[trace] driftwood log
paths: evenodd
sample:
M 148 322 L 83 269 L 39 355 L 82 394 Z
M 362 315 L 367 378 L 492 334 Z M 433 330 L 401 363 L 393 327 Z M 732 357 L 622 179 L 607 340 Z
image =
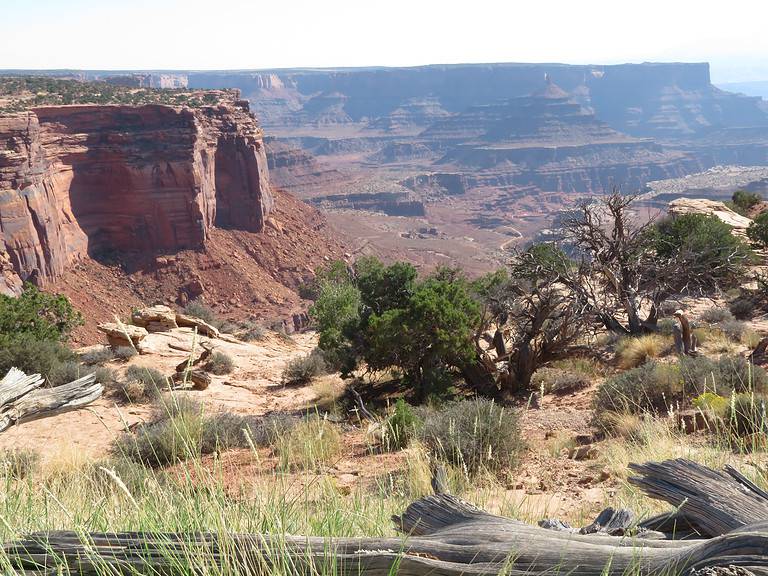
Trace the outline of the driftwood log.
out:
M 588 535 L 545 529 L 485 512 L 448 494 L 438 494 L 413 502 L 402 515 L 392 518 L 403 536 L 383 538 L 330 538 L 286 535 L 166 534 L 133 532 L 84 534 L 72 532 L 38 533 L 3 547 L 10 564 L 31 574 L 173 574 L 204 573 L 208 567 L 220 573 L 253 574 L 279 573 L 308 575 L 327 573 L 352 576 L 445 576 L 506 574 L 513 576 L 556 574 L 591 576 L 657 575 L 722 573 L 768 575 L 768 522 L 761 518 L 712 539 L 642 539 L 631 535 L 611 536 L 599 532 Z M 703 498 L 703 492 L 730 475 L 697 476 L 698 468 L 691 474 L 685 461 L 671 461 L 636 470 L 650 483 L 659 471 L 672 492 L 690 490 L 688 501 Z M 693 514 L 701 524 L 718 519 L 725 509 L 721 502 L 713 502 L 714 510 L 697 506 Z M 687 478 L 677 486 L 671 473 L 684 469 Z M 667 488 L 649 493 L 668 494 Z
M 28 375 L 16 368 L 12 368 L 0 382 L 0 433 L 18 422 L 32 420 L 87 405 L 97 399 L 103 393 L 103 386 L 96 382 L 94 373 L 64 385 L 51 388 L 41 388 L 45 380 L 38 374 Z

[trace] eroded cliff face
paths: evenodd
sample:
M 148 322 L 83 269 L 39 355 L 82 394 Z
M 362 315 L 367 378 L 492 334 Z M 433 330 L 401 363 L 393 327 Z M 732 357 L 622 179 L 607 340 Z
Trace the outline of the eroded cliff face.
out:
M 77 106 L 43 107 L 15 114 L 0 115 L 0 292 L 16 293 L 25 279 L 43 286 L 61 276 L 72 263 L 85 257 L 114 252 L 166 252 L 203 247 L 213 226 L 260 232 L 273 205 L 261 129 L 245 102 L 236 100 L 196 109 L 155 105 L 133 106 Z

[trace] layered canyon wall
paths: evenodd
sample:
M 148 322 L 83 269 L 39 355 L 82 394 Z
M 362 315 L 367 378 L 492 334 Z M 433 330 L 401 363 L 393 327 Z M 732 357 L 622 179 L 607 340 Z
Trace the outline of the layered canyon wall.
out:
M 149 254 L 204 247 L 212 226 L 260 232 L 273 205 L 262 132 L 246 102 L 235 99 L 197 108 L 156 105 L 88 105 L 40 107 L 17 113 L 0 114 L 0 292 L 17 294 L 24 280 L 44 286 L 59 277 L 72 263 L 85 257 L 114 252 L 139 252 Z

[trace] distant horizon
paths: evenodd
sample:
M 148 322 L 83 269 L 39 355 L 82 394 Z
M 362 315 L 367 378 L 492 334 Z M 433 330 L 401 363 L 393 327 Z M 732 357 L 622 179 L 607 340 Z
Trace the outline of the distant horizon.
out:
M 492 66 L 587 66 L 602 67 L 652 65 L 708 65 L 711 83 L 716 85 L 729 84 L 744 84 L 768 82 L 768 69 L 763 77 L 753 77 L 748 79 L 720 80 L 713 78 L 713 63 L 706 61 L 645 60 L 647 61 L 596 62 L 576 63 L 572 62 L 518 61 L 454 62 L 438 62 L 426 64 L 402 65 L 319 66 L 302 66 L 251 68 L 88 68 L 67 67 L 59 68 L 0 68 L 0 73 L 26 74 L 31 73 L 63 74 L 68 73 L 108 73 L 121 74 L 166 73 L 176 74 L 193 73 L 226 73 L 311 71 L 385 69 L 413 69 L 433 67 Z
M 584 65 L 654 62 L 710 62 L 713 83 L 768 80 L 768 37 L 762 28 L 768 19 L 768 3 L 760 0 L 735 0 L 727 8 L 686 0 L 647 0 L 642 7 L 600 0 L 500 3 L 496 0 L 475 0 L 471 7 L 455 6 L 433 0 L 391 0 L 386 6 L 361 3 L 351 0 L 327 0 L 323 4 L 307 0 L 257 3 L 252 0 L 220 0 L 215 5 L 203 0 L 0 0 L 0 12 L 4 25 L 0 41 L 0 70 L 224 71 L 380 67 L 394 68 L 433 65 L 504 63 L 556 63 Z

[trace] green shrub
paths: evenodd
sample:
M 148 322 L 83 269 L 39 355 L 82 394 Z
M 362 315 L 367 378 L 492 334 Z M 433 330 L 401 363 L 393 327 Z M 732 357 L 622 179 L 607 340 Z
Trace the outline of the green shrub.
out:
M 520 456 L 525 447 L 520 432 L 519 418 L 515 411 L 500 406 L 488 399 L 479 398 L 468 400 L 462 400 L 448 404 L 444 409 L 437 411 L 428 411 L 423 418 L 424 423 L 419 436 L 434 456 L 463 467 L 470 473 L 478 473 L 484 470 L 495 472 L 513 468 L 518 464 Z
M 657 413 L 667 411 L 674 403 L 683 399 L 684 384 L 679 366 L 650 361 L 638 367 L 626 371 L 608 379 L 598 387 L 593 402 L 595 424 L 608 429 L 614 420 L 612 414 L 617 413 L 639 414 L 646 412 Z
M 716 325 L 720 331 L 731 339 L 739 341 L 747 328 L 747 326 L 745 322 L 735 319 L 723 320 Z
M 132 358 L 138 354 L 135 348 L 128 346 L 121 346 L 114 349 L 113 354 L 115 358 L 124 361 L 126 361 Z
M 660 335 L 668 337 L 674 335 L 674 329 L 678 322 L 670 318 L 664 318 L 659 320 L 657 324 L 657 330 Z
M 0 346 L 5 345 L 10 341 L 21 335 L 30 335 L 34 340 L 53 341 L 63 341 L 73 329 L 83 323 L 82 317 L 72 306 L 66 297 L 59 295 L 53 295 L 40 291 L 31 284 L 26 284 L 21 295 L 17 297 L 13 297 L 0 294 Z
M 241 323 L 235 335 L 241 340 L 247 342 L 260 341 L 266 338 L 268 331 L 261 325 L 251 321 L 246 321 Z
M 562 394 L 582 389 L 587 387 L 591 384 L 592 380 L 589 376 L 583 373 L 567 371 L 553 367 L 547 367 L 538 369 L 534 374 L 532 380 L 532 387 L 537 390 L 543 389 L 545 393 Z
M 23 334 L 18 337 L 0 345 L 0 377 L 4 376 L 10 368 L 15 366 L 28 374 L 38 373 L 47 377 L 62 364 L 74 361 L 75 355 L 64 345 L 58 341 L 40 340 L 30 334 Z
M 768 212 L 762 212 L 752 222 L 747 229 L 747 235 L 748 239 L 762 249 L 768 247 Z
M 95 370 L 76 361 L 68 361 L 55 365 L 48 375 L 48 381 L 49 385 L 56 387 L 72 382 L 87 375 L 92 374 Z
M 221 323 L 214 310 L 200 300 L 192 300 L 183 309 L 184 314 L 198 318 L 211 325 L 216 326 Z
M 222 352 L 216 351 L 211 356 L 206 365 L 206 370 L 216 375 L 223 375 L 231 373 L 235 366 L 233 359 L 228 355 Z
M 247 447 L 249 444 L 244 430 L 251 428 L 251 420 L 243 416 L 222 412 L 206 417 L 202 406 L 196 402 L 180 397 L 173 396 L 159 403 L 151 421 L 139 429 L 135 436 L 125 435 L 113 445 L 113 454 L 153 467 L 163 466 L 210 453 L 223 451 L 235 447 Z
M 124 398 L 130 402 L 141 402 L 157 398 L 161 392 L 169 388 L 166 377 L 160 372 L 153 368 L 134 365 L 128 367 L 125 373 L 125 382 L 121 385 L 120 390 Z
M 681 357 L 680 362 L 680 373 L 683 379 L 685 389 L 690 396 L 697 396 L 707 392 L 712 392 L 722 395 L 728 395 L 733 391 L 738 393 L 752 391 L 763 392 L 768 391 L 768 373 L 762 368 L 751 364 L 744 358 L 740 356 L 729 356 L 725 355 L 716 360 L 701 356 L 697 357 Z
M 729 309 L 736 318 L 743 319 L 751 318 L 757 306 L 755 302 L 747 295 L 743 295 L 729 303 Z
M 39 453 L 33 450 L 25 449 L 5 449 L 0 452 L 0 476 L 18 480 L 31 476 L 38 467 L 40 458 Z
M 392 414 L 385 420 L 385 446 L 391 450 L 397 450 L 405 448 L 416 434 L 421 422 L 419 418 L 415 413 L 410 405 L 401 398 L 396 401 Z
M 693 399 L 692 406 L 698 410 L 709 411 L 719 416 L 724 416 L 727 412 L 729 408 L 730 402 L 729 398 L 710 392 L 706 392 Z
M 97 348 L 80 354 L 80 359 L 84 364 L 91 365 L 97 365 L 102 364 L 111 360 L 114 358 L 114 353 L 111 348 L 104 346 Z
M 757 193 L 753 193 L 743 190 L 738 190 L 733 193 L 731 201 L 732 208 L 740 214 L 747 215 L 750 209 L 760 203 L 763 199 L 761 195 Z
M 288 362 L 282 373 L 282 380 L 284 384 L 292 385 L 307 384 L 314 378 L 322 375 L 326 373 L 326 364 L 324 360 L 323 353 L 316 349 L 304 356 L 295 358 Z
M 736 435 L 741 437 L 756 434 L 765 434 L 768 430 L 768 418 L 766 412 L 766 397 L 762 395 L 757 395 L 749 393 L 740 393 L 735 395 L 731 400 L 730 407 L 727 418 L 727 423 L 730 431 Z
M 720 307 L 713 307 L 703 311 L 699 317 L 701 321 L 711 324 L 718 324 L 725 321 L 731 321 L 735 320 L 734 316 L 728 309 Z

